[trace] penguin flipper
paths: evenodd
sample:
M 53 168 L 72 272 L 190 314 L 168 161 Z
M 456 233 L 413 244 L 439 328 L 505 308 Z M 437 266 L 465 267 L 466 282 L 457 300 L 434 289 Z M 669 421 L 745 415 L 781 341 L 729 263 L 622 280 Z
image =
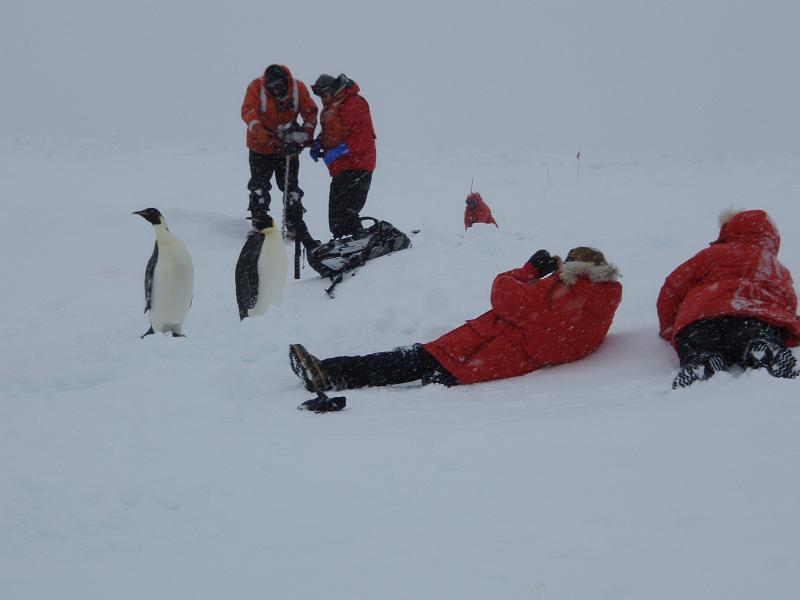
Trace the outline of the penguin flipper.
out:
M 235 278 L 236 294 L 240 320 L 248 316 L 249 311 L 257 304 L 259 280 L 257 264 L 265 236 L 259 232 L 248 237 L 243 246 L 235 268 Z
M 147 264 L 144 281 L 145 299 L 145 306 L 144 311 L 145 313 L 152 308 L 152 290 L 155 266 L 158 258 L 158 244 L 155 242 L 153 252 Z

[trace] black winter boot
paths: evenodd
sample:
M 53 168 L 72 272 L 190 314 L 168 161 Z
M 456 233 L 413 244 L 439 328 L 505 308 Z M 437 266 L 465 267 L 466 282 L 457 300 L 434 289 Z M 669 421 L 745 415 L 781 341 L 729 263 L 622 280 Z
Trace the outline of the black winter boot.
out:
M 270 225 L 271 219 L 269 211 L 270 198 L 268 192 L 265 196 L 257 191 L 250 191 L 248 210 L 251 215 L 249 218 L 255 230 L 260 230 Z
M 717 372 L 726 370 L 726 364 L 724 359 L 721 355 L 712 353 L 698 354 L 681 366 L 672 384 L 673 389 L 688 387 L 697 381 L 707 380 Z
M 800 376 L 797 365 L 797 361 L 791 351 L 783 345 L 767 338 L 753 340 L 749 343 L 744 354 L 745 365 L 750 368 L 766 368 L 770 375 L 774 377 L 793 379 Z
M 306 390 L 319 393 L 332 389 L 323 370 L 321 365 L 321 361 L 311 354 L 300 344 L 292 344 L 289 348 L 289 355 L 290 365 L 293 371 L 300 379 Z

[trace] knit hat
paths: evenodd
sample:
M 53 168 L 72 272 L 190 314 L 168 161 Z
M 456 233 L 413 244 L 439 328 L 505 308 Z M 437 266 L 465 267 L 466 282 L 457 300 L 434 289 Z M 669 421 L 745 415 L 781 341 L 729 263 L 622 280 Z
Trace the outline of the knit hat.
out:
M 337 86 L 337 79 L 330 75 L 322 73 L 317 79 L 315 83 L 311 86 L 314 94 L 318 96 L 333 93 Z

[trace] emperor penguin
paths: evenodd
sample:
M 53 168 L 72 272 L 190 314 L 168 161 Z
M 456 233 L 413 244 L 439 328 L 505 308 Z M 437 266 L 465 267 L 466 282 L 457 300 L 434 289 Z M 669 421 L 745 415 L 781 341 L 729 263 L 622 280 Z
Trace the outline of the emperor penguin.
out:
M 191 305 L 193 296 L 193 263 L 185 244 L 171 233 L 161 212 L 155 208 L 148 208 L 132 213 L 141 216 L 153 225 L 156 238 L 153 252 L 146 267 L 144 284 L 145 292 L 145 314 L 149 311 L 150 327 L 141 337 L 143 338 L 157 331 L 164 333 L 171 332 L 173 337 L 183 337 L 182 325 Z
M 249 317 L 263 315 L 270 305 L 280 305 L 284 291 L 288 269 L 288 260 L 286 248 L 280 232 L 275 226 L 272 217 L 267 216 L 258 225 L 263 225 L 260 229 L 250 232 L 243 246 L 235 268 L 236 294 L 240 320 Z

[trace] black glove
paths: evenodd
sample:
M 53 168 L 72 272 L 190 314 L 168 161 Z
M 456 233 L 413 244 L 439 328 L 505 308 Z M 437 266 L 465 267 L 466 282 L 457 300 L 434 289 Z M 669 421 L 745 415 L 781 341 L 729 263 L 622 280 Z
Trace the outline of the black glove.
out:
M 558 262 L 556 258 L 551 256 L 547 250 L 542 249 L 535 252 L 528 261 L 538 272 L 539 277 L 544 277 L 556 271 L 558 267 Z

